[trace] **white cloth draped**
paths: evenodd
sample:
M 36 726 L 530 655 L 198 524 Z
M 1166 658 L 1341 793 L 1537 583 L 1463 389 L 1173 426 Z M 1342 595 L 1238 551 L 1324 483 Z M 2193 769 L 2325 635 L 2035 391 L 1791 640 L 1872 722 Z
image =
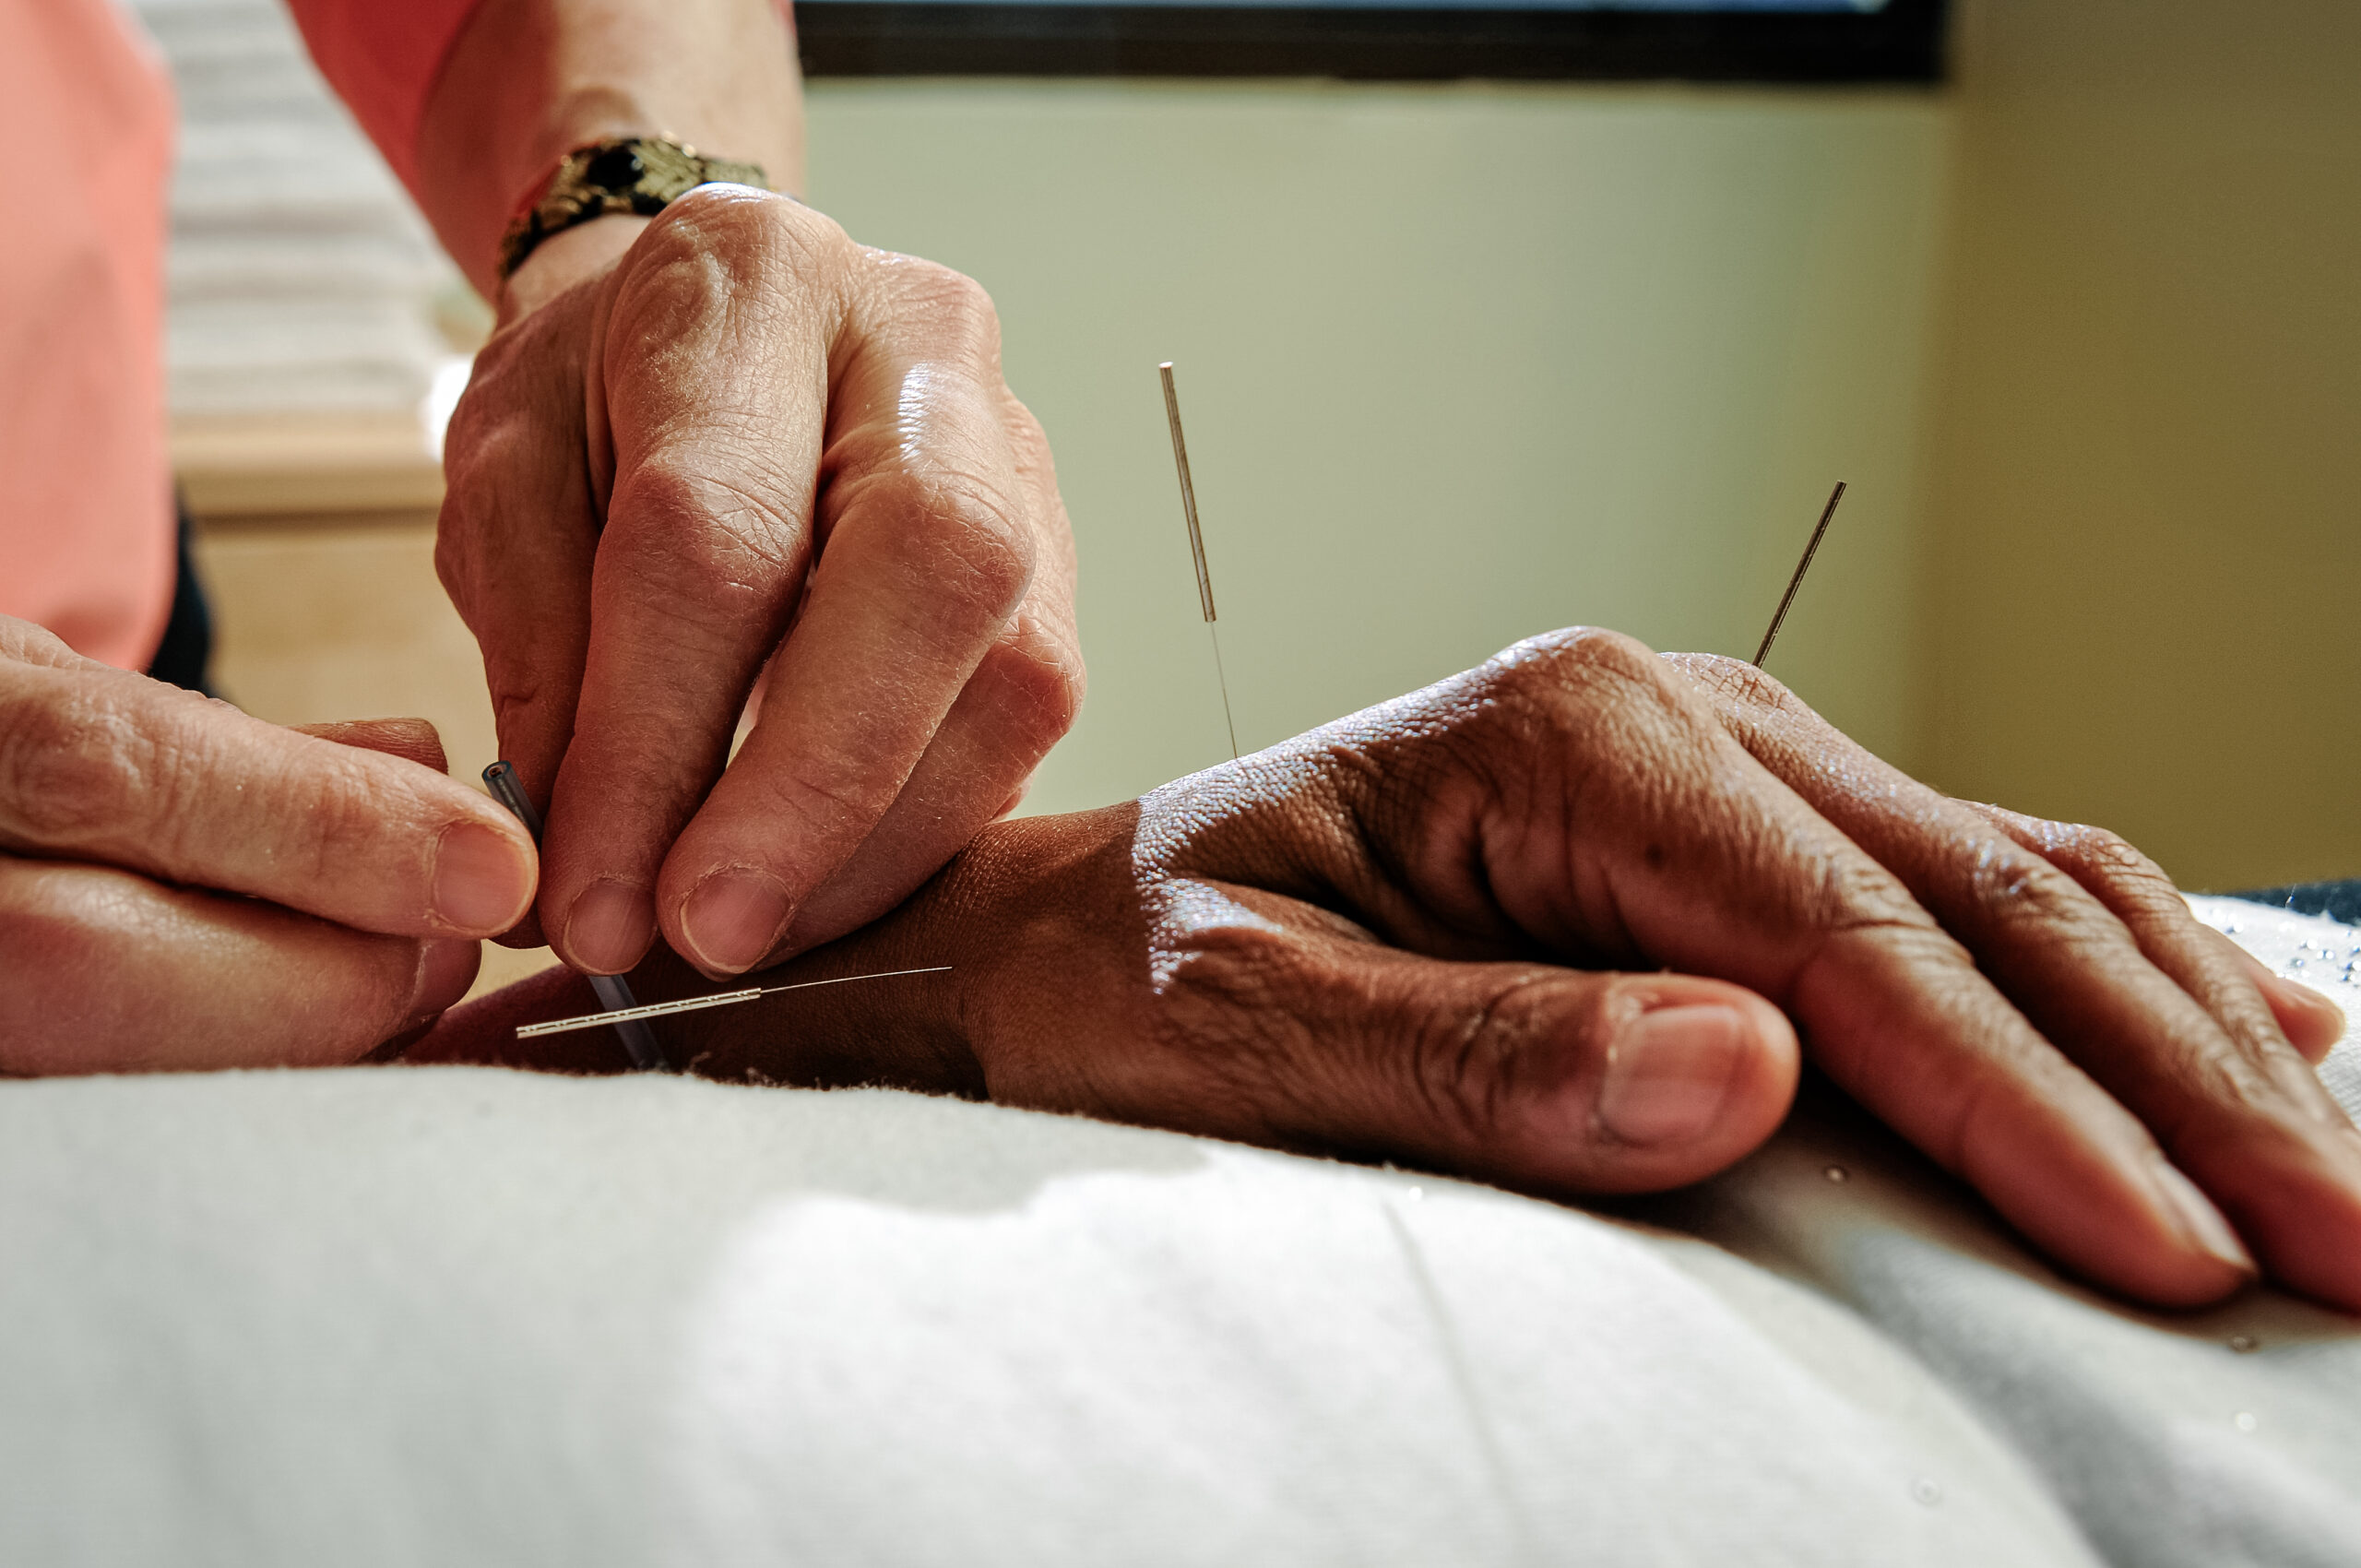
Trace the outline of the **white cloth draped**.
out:
M 2059 1283 L 1911 1153 L 1839 1108 L 1808 1111 L 1757 1158 L 1705 1188 L 1599 1216 L 1414 1173 L 1362 1169 L 1160 1134 L 892 1093 L 757 1090 L 662 1078 L 584 1081 L 458 1069 L 366 1070 L 0 1084 L 0 1562 L 29 1564 L 725 1563 L 2173 1564 L 2361 1562 L 2361 1324 L 2266 1290 L 2213 1313 L 2166 1320 Z M 2361 931 L 2254 908 L 2201 901 L 2201 910 L 2361 1014 L 2361 992 L 2337 978 Z M 2344 1103 L 2361 1109 L 2350 1045 L 2329 1070 Z

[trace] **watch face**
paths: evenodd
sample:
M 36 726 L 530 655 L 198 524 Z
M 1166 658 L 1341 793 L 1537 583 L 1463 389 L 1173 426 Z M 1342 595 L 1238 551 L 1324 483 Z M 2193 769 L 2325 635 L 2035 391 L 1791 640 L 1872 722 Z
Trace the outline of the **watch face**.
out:
M 584 171 L 584 177 L 588 184 L 617 192 L 628 191 L 638 183 L 645 170 L 645 164 L 635 146 L 627 142 L 605 147 L 590 160 Z
M 540 196 L 514 218 L 501 240 L 497 268 L 504 279 L 534 247 L 549 236 L 606 214 L 628 212 L 653 217 L 683 193 L 706 181 L 729 181 L 768 188 L 760 165 L 704 157 L 689 147 L 662 138 L 641 137 L 586 145 L 566 155 Z

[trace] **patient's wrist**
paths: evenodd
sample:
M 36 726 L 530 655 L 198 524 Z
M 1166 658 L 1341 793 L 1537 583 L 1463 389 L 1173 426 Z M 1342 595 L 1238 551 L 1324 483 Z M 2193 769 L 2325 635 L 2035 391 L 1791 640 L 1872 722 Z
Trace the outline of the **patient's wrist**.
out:
M 1132 862 L 1132 831 L 1139 808 L 1128 803 L 1103 811 L 994 822 L 905 903 L 871 925 L 741 982 L 772 987 L 948 964 L 950 972 L 813 987 L 740 1006 L 682 1016 L 667 1050 L 707 1075 L 807 1084 L 877 1084 L 972 1097 L 1042 1099 L 1028 1050 L 1040 1038 L 1043 1003 L 1053 994 L 1066 1016 L 1085 992 L 1105 991 L 1093 1012 L 1115 1012 L 1128 976 L 1109 974 L 1103 957 L 1140 919 Z M 714 988 L 667 950 L 632 977 L 639 995 L 703 994 Z

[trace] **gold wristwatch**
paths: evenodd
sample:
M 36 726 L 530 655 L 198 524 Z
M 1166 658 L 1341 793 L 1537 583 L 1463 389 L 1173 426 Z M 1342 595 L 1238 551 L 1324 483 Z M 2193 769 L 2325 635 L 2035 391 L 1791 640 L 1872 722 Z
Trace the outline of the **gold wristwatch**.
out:
M 606 139 L 576 147 L 564 155 L 533 200 L 514 216 L 499 242 L 498 276 L 504 281 L 534 249 L 552 235 L 602 216 L 622 213 L 652 216 L 691 189 L 706 183 L 734 183 L 769 189 L 765 175 L 760 165 L 708 157 L 682 143 L 658 137 Z

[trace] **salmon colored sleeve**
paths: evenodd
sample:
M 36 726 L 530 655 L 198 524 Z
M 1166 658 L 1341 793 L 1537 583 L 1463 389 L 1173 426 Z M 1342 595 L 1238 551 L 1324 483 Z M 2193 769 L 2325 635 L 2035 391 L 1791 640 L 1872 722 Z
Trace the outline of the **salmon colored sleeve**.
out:
M 163 61 L 127 7 L 99 0 L 52 0 L 30 6 L 0 0 L 0 142 L 22 170 L 53 172 L 0 241 L 0 613 L 40 623 L 84 655 L 136 671 L 148 664 L 167 619 L 175 576 L 162 345 L 167 191 L 173 148 L 174 101 Z
M 416 145 L 426 102 L 452 45 L 481 0 L 289 0 L 290 7 L 316 64 L 406 186 L 416 187 Z

